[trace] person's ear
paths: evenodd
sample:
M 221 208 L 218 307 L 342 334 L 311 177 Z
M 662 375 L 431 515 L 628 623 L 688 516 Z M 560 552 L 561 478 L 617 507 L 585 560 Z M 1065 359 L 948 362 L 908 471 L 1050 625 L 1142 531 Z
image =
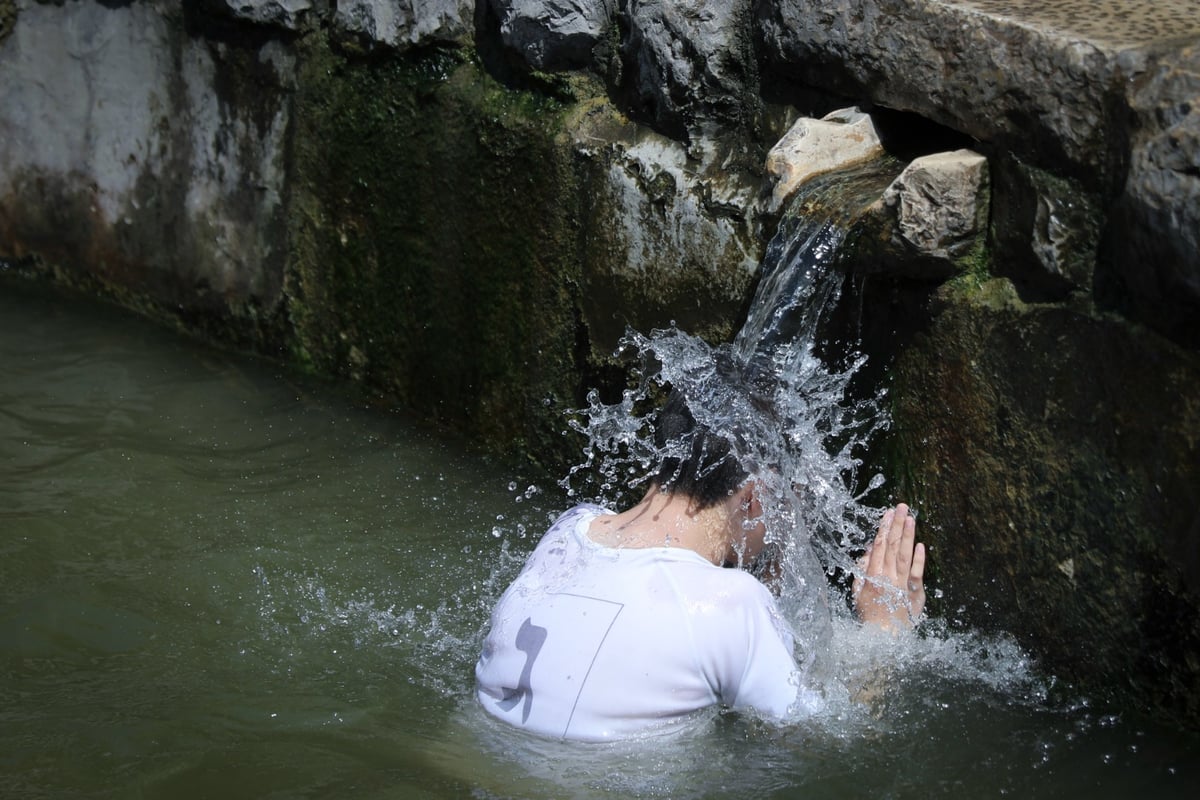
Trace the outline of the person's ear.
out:
M 737 492 L 738 507 L 747 512 L 752 506 L 757 496 L 757 486 L 754 480 L 748 478 L 739 488 Z

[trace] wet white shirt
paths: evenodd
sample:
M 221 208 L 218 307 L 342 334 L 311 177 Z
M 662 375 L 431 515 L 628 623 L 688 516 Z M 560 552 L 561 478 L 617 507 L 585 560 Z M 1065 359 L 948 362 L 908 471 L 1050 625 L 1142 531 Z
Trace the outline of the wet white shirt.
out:
M 679 548 L 614 549 L 598 544 L 586 535 L 591 520 L 607 510 L 586 505 L 569 510 L 552 525 L 493 611 L 490 630 L 476 668 L 479 700 L 488 712 L 516 726 L 550 736 L 584 740 L 604 740 L 627 736 L 676 720 L 713 705 L 754 709 L 768 716 L 784 717 L 797 706 L 811 708 L 819 702 L 814 694 L 800 690 L 793 653 L 793 637 L 767 588 L 745 571 L 717 567 L 693 551 Z

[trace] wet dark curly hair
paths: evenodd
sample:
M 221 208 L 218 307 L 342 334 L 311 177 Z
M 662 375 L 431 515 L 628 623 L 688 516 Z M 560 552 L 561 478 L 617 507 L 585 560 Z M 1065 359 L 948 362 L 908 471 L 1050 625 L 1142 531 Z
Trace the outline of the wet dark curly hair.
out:
M 730 441 L 697 422 L 689 408 L 682 392 L 674 389 L 658 414 L 655 429 L 655 443 L 660 452 L 674 453 L 663 458 L 653 479 L 662 490 L 673 493 L 679 492 L 690 498 L 699 509 L 711 507 L 732 494 L 750 474 L 739 461 Z

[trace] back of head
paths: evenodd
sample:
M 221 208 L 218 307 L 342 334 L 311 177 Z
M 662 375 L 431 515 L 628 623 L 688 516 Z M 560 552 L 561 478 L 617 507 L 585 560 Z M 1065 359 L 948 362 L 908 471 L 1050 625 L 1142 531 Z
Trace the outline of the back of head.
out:
M 688 407 L 683 393 L 677 390 L 672 392 L 658 415 L 655 430 L 655 440 L 659 452 L 664 454 L 654 480 L 659 487 L 669 492 L 682 494 L 690 498 L 699 509 L 708 508 L 730 496 L 747 477 L 748 473 L 739 462 L 729 441 L 696 421 Z

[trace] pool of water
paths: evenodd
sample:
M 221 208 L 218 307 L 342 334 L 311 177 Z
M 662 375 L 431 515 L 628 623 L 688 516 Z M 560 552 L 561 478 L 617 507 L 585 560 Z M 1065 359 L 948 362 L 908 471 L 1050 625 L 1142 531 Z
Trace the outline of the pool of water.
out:
M 735 714 L 710 713 L 678 733 L 610 746 L 541 741 L 497 726 L 473 702 L 471 671 L 490 607 L 550 517 L 569 503 L 552 481 L 531 485 L 455 442 L 267 365 L 209 349 L 119 313 L 13 286 L 0 286 L 0 797 L 40 797 L 648 797 L 1045 796 L 1127 797 L 1135 791 L 1181 797 L 1197 784 L 1198 738 L 1080 697 L 1036 670 L 1028 656 L 1006 640 L 933 624 L 925 637 L 897 646 L 854 630 L 840 630 L 829 669 L 877 688 L 816 718 L 780 728 Z

